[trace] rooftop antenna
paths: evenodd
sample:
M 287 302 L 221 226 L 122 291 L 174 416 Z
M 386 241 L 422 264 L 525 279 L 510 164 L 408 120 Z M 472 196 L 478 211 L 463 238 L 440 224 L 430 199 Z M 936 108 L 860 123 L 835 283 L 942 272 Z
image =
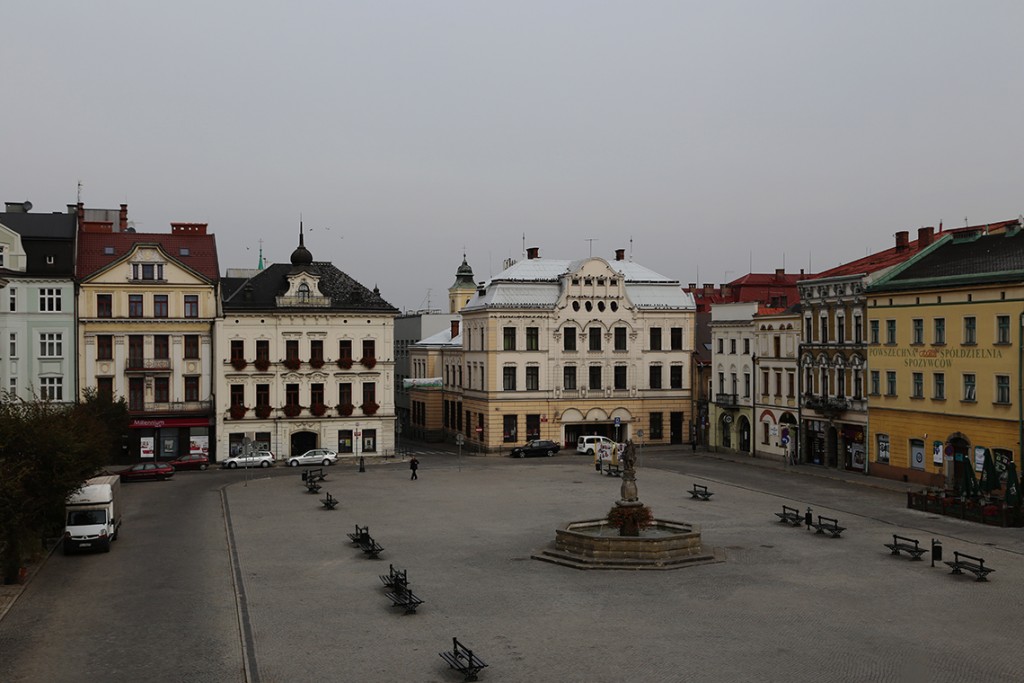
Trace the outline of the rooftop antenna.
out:
M 80 179 L 77 184 L 77 202 L 80 203 L 82 202 L 82 192 L 83 184 Z
M 631 263 L 633 260 L 633 238 L 631 235 L 629 240 L 630 250 L 630 254 L 629 259 Z
M 593 241 L 598 241 L 598 239 L 596 238 L 585 238 L 584 241 L 588 241 L 590 244 L 589 243 L 590 249 L 590 255 L 592 258 L 592 253 Z
M 526 254 L 526 248 L 525 243 L 526 245 L 525 231 L 522 235 L 522 247 L 521 258 L 525 258 Z
M 428 288 L 427 291 L 426 304 L 426 308 L 428 312 L 430 311 L 431 307 L 431 292 L 432 292 L 431 288 Z

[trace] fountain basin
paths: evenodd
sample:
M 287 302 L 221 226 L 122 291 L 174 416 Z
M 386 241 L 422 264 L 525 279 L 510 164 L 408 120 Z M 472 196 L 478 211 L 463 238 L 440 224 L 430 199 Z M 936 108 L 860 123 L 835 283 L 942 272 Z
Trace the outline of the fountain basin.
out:
M 724 561 L 724 554 L 703 547 L 700 528 L 696 524 L 657 519 L 638 536 L 620 536 L 618 529 L 610 526 L 605 518 L 571 522 L 557 530 L 554 544 L 531 555 L 535 559 L 551 562 L 581 569 L 672 569 Z

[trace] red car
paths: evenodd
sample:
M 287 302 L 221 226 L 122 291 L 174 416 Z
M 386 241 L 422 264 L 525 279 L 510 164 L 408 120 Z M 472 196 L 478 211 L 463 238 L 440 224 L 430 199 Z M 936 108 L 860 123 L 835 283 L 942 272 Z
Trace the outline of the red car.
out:
M 175 471 L 174 467 L 168 463 L 160 462 L 143 462 L 126 469 L 121 470 L 117 473 L 122 481 L 166 480 L 172 477 Z
M 169 464 L 173 466 L 175 470 L 182 470 L 191 469 L 206 470 L 209 466 L 209 460 L 207 456 L 200 454 L 183 455 L 169 462 Z

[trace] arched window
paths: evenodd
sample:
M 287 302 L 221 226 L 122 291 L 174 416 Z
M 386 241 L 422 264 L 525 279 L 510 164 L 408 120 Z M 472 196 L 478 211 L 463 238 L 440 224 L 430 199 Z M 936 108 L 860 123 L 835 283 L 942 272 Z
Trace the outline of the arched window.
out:
M 305 303 L 309 302 L 310 298 L 310 289 L 307 283 L 303 282 L 298 286 L 298 297 L 301 302 Z

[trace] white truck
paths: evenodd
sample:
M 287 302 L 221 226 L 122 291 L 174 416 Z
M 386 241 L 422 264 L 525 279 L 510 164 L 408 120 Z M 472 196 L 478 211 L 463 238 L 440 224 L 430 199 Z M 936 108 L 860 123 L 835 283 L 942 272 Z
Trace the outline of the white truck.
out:
M 120 495 L 120 478 L 116 476 L 99 476 L 87 480 L 79 490 L 69 496 L 66 506 L 66 525 L 63 540 L 63 549 L 65 554 L 80 550 L 99 550 L 109 552 L 111 542 L 117 539 L 118 531 L 121 524 Z

